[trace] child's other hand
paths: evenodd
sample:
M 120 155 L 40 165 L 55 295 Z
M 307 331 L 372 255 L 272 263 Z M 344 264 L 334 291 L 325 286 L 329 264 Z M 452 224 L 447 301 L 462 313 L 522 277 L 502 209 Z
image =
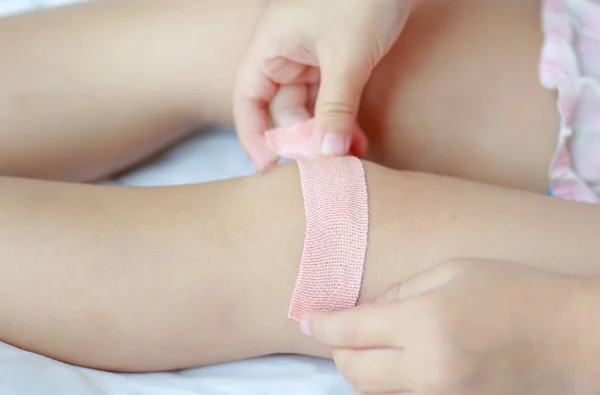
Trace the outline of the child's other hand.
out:
M 545 273 L 517 264 L 479 260 L 455 260 L 391 288 L 374 302 L 347 312 L 314 314 L 302 321 L 303 330 L 334 349 L 334 358 L 340 371 L 355 388 L 358 394 L 391 394 L 408 393 L 416 395 L 533 395 L 563 392 L 566 381 L 561 375 L 564 355 L 559 355 L 557 338 L 566 320 L 569 281 L 562 277 Z
M 313 142 L 316 150 L 326 156 L 347 155 L 351 144 L 360 146 L 352 148 L 360 155 L 366 154 L 366 139 L 361 134 L 359 142 L 351 141 L 362 91 L 375 67 L 390 49 L 402 31 L 414 0 L 277 0 L 269 3 L 254 39 L 239 70 L 234 97 L 234 114 L 241 143 L 256 167 L 262 170 L 275 163 L 277 157 L 268 146 L 263 136 L 271 121 L 277 126 L 289 126 L 316 116 L 317 127 Z

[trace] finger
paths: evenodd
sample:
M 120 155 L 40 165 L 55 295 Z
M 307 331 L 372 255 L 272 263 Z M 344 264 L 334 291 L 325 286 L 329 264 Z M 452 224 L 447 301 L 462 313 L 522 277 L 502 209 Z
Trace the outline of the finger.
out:
M 286 86 L 282 86 L 276 96 L 271 103 L 270 108 L 271 116 L 276 127 L 283 128 L 291 126 L 310 119 L 311 115 L 308 110 L 308 87 L 305 85 L 290 85 Z
M 319 85 L 310 85 L 308 91 L 309 96 L 308 101 L 308 108 L 311 115 L 313 118 L 315 115 L 315 108 L 319 89 Z
M 234 115 L 238 136 L 243 148 L 257 169 L 262 171 L 277 162 L 277 155 L 269 148 L 263 135 L 268 128 L 269 120 L 269 104 L 276 94 L 279 87 L 262 72 L 258 59 L 250 58 L 241 66 L 234 94 Z
M 355 124 L 353 133 L 352 142 L 350 148 L 350 152 L 352 155 L 362 159 L 365 158 L 368 152 L 368 141 L 366 136 L 363 130 Z
M 403 351 L 396 349 L 380 349 L 368 350 L 336 349 L 333 353 L 335 363 L 340 372 L 349 383 L 353 386 L 355 390 L 361 393 L 377 394 L 386 393 L 398 393 L 409 390 L 404 380 L 405 374 L 402 370 L 403 359 Z
M 275 127 L 279 128 L 288 127 L 313 118 L 312 109 L 314 106 L 314 100 L 311 104 L 311 92 L 319 82 L 320 78 L 319 68 L 301 65 L 303 71 L 293 76 L 288 75 L 289 78 L 284 79 L 274 74 L 268 77 L 281 84 L 280 88 L 270 104 L 270 114 Z M 290 68 L 296 67 L 299 64 L 288 61 Z
M 320 72 L 318 68 L 307 65 L 285 57 L 278 56 L 278 57 L 265 59 L 262 63 L 262 71 L 265 76 L 275 83 L 280 85 L 299 84 L 305 84 L 309 85 L 318 83 L 320 78 Z
M 335 57 L 331 55 L 320 57 L 321 65 L 321 81 L 315 109 L 315 116 L 317 120 L 317 130 L 314 143 L 322 154 L 328 156 L 337 156 L 347 154 L 350 146 L 358 109 L 363 90 L 372 70 L 368 65 L 360 60 L 355 60 L 357 55 L 351 50 L 347 50 L 345 54 Z
M 373 303 L 385 303 L 404 300 L 417 297 L 433 291 L 448 283 L 458 276 L 463 270 L 461 266 L 449 264 L 444 264 L 417 275 L 401 283 L 394 285 L 376 298 Z
M 367 305 L 347 311 L 330 313 L 316 313 L 308 315 L 301 320 L 301 327 L 304 332 L 322 343 L 335 348 L 383 348 L 395 346 L 395 338 L 392 324 L 390 307 L 383 304 L 377 305 Z

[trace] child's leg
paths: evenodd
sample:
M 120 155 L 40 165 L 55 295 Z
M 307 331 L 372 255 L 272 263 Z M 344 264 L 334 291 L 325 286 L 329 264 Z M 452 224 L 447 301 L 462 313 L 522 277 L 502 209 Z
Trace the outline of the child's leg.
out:
M 543 193 L 547 191 L 549 162 L 555 149 L 559 125 L 555 93 L 543 89 L 539 82 L 538 72 L 542 42 L 540 0 L 424 0 L 413 14 L 399 42 L 377 71 L 366 92 L 361 120 L 370 135 L 375 161 L 393 168 L 430 172 Z
M 151 189 L 93 186 L 0 178 L 0 340 L 71 363 L 112 370 L 139 371 L 179 368 L 281 352 L 327 355 L 327 351 L 302 335 L 296 323 L 286 318 L 300 259 L 305 230 L 304 212 L 297 168 L 292 164 L 275 169 L 271 174 L 195 186 Z M 429 175 L 401 173 L 366 163 L 371 213 L 369 243 L 361 301 L 368 301 L 388 287 L 445 260 L 464 256 L 526 262 L 544 269 L 577 274 L 600 275 L 597 259 L 597 236 L 600 232 L 600 211 L 598 207 Z
M 119 0 L 94 2 L 0 20 L 0 158 L 0 174 L 60 180 L 91 180 L 121 170 L 180 138 L 194 126 L 216 122 L 230 122 L 232 86 L 237 66 L 267 0 Z
M 1 174 L 76 180 L 93 178 L 124 167 L 173 140 L 188 125 L 231 121 L 231 95 L 236 67 L 267 0 L 122 0 L 87 4 L 36 15 L 28 15 L 0 21 L 0 68 L 0 170 Z M 537 82 L 537 66 L 541 44 L 539 0 L 424 0 L 412 17 L 405 33 L 384 63 L 376 71 L 366 91 L 361 122 L 370 135 L 375 160 L 391 167 L 440 173 L 544 193 L 547 182 L 547 166 L 553 151 L 557 124 L 554 95 L 542 89 Z

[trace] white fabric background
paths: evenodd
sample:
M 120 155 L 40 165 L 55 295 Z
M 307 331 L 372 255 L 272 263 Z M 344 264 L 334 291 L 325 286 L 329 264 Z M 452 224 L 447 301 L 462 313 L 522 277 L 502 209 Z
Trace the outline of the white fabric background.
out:
M 0 395 L 210 395 L 223 395 L 227 394 L 252 395 L 286 394 L 337 395 L 352 394 L 352 390 L 336 371 L 335 366 L 331 362 L 312 358 L 285 356 L 272 357 L 170 373 L 133 375 L 108 373 L 74 367 L 0 343 Z M 142 167 L 109 182 L 118 185 L 170 185 L 202 182 L 250 174 L 253 169 L 242 151 L 232 129 L 223 127 L 212 127 L 196 135 Z M 36 8 L 53 6 L 74 2 L 73 0 L 0 0 L 0 15 L 23 12 Z

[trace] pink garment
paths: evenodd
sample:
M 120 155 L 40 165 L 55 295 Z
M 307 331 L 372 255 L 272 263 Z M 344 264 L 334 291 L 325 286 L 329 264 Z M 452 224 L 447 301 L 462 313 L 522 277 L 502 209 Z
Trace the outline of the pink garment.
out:
M 600 203 L 600 2 L 592 0 L 542 0 L 542 15 L 545 40 L 542 51 L 540 70 L 540 81 L 545 88 L 558 90 L 558 109 L 561 118 L 556 152 L 549 169 L 551 195 L 565 199 L 593 203 Z
M 364 169 L 360 160 L 355 157 L 320 158 L 312 139 L 316 123 L 314 119 L 287 128 L 267 132 L 266 136 L 269 143 L 278 155 L 298 160 L 306 217 L 306 233 L 300 266 L 288 316 L 298 321 L 307 314 L 313 312 L 346 310 L 355 307 L 360 293 L 368 239 L 369 214 L 367 188 Z M 366 140 L 357 126 L 354 134 L 355 141 Z

